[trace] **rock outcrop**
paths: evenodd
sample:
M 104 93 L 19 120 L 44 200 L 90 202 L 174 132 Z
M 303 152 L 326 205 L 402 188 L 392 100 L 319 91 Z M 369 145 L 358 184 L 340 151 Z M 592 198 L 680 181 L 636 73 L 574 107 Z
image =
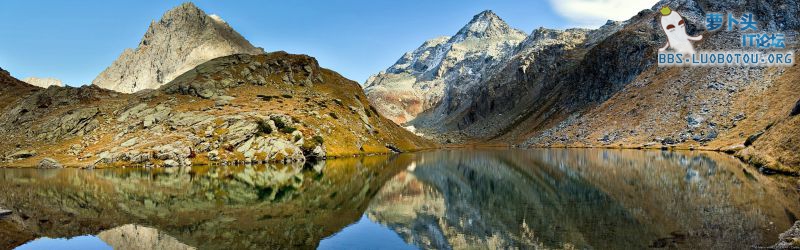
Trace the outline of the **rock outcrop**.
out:
M 496 65 L 504 60 L 525 37 L 523 32 L 510 27 L 492 11 L 484 11 L 476 16 L 452 37 L 440 37 L 427 41 L 415 51 L 407 53 L 385 71 L 370 77 L 365 84 L 365 90 L 371 102 L 376 104 L 376 109 L 390 119 L 398 123 L 402 123 L 412 120 L 422 111 L 433 108 L 442 101 L 449 102 L 457 101 L 457 95 L 469 89 L 489 75 Z
M 53 78 L 43 78 L 33 77 L 29 77 L 22 80 L 27 83 L 38 87 L 47 88 L 50 86 L 54 86 L 63 87 L 64 85 L 61 80 L 60 80 Z
M 800 249 L 800 221 L 796 221 L 791 228 L 784 232 L 779 235 L 779 241 L 766 249 Z
M 95 78 L 92 83 L 102 88 L 124 93 L 131 93 L 145 89 L 156 89 L 196 66 L 215 58 L 235 54 L 259 54 L 264 53 L 263 49 L 257 48 L 252 45 L 217 15 L 208 15 L 190 2 L 181 5 L 165 13 L 159 22 L 152 22 L 136 49 L 126 49 L 113 64 L 106 69 Z

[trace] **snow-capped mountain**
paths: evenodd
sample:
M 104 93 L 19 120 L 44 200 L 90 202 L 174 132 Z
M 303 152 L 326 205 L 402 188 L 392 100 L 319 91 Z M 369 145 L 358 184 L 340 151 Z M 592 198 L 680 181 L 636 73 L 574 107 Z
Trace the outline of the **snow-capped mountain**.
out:
M 488 10 L 478 14 L 452 37 L 440 37 L 429 40 L 415 50 L 407 53 L 385 71 L 370 77 L 365 84 L 365 91 L 372 102 L 380 112 L 397 123 L 403 123 L 414 119 L 420 112 L 433 108 L 443 100 L 449 99 L 450 93 L 459 93 L 479 82 L 499 63 L 512 54 L 517 46 L 526 36 L 522 31 L 512 28 L 493 12 Z

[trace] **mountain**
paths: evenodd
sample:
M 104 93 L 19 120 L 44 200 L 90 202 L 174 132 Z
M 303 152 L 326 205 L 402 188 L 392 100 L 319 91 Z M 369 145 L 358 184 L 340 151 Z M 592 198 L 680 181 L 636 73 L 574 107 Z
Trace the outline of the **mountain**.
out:
M 29 77 L 22 80 L 23 81 L 32 85 L 44 88 L 46 88 L 50 86 L 55 86 L 64 87 L 63 83 L 59 80 L 54 78 L 45 78 Z
M 197 66 L 156 90 L 147 90 L 129 94 L 120 93 L 92 86 L 41 89 L 21 82 L 3 73 L 0 113 L 0 135 L 5 141 L 0 147 L 1 165 L 21 167 L 40 166 L 107 167 L 122 166 L 182 166 L 202 164 L 283 163 L 313 162 L 323 158 L 404 151 L 433 147 L 432 143 L 415 136 L 377 113 L 367 100 L 359 84 L 343 77 L 337 73 L 320 67 L 315 59 L 308 56 L 276 52 L 259 55 L 238 54 L 217 58 Z
M 703 40 L 694 44 L 698 50 L 728 50 L 739 47 L 740 31 L 705 31 L 705 12 L 751 12 L 758 17 L 759 32 L 784 32 L 791 40 L 800 28 L 800 9 L 795 1 L 739 3 L 735 1 L 665 0 L 623 22 L 612 21 L 597 29 L 570 29 L 566 30 L 536 29 L 504 57 L 466 88 L 444 87 L 445 91 L 439 102 L 427 106 L 405 125 L 411 125 L 428 137 L 443 142 L 504 144 L 525 147 L 605 147 L 703 149 L 729 152 L 767 172 L 800 174 L 800 160 L 797 127 L 799 117 L 794 110 L 800 97 L 800 90 L 794 82 L 798 82 L 797 64 L 788 67 L 657 67 L 657 50 L 667 42 L 659 23 L 659 8 L 669 6 L 686 20 L 688 34 L 703 35 Z M 468 77 L 468 72 L 457 71 L 449 78 Z M 797 50 L 797 44 L 788 44 L 787 50 Z M 393 101 L 375 106 L 397 106 Z
M 136 49 L 127 49 L 107 68 L 96 77 L 91 83 L 100 87 L 124 93 L 131 93 L 145 89 L 155 89 L 169 82 L 178 76 L 200 64 L 215 58 L 235 54 L 261 54 L 264 50 L 255 47 L 227 24 L 224 20 L 215 15 L 208 15 L 189 1 L 165 13 L 160 21 L 151 23 Z
M 454 101 L 455 95 L 473 87 L 476 83 L 481 81 L 498 63 L 503 61 L 525 37 L 524 33 L 509 26 L 493 12 L 487 10 L 473 17 L 472 20 L 451 37 L 440 37 L 427 41 L 414 51 L 407 53 L 385 71 L 370 77 L 365 84 L 365 91 L 371 102 L 376 104 L 376 109 L 390 119 L 398 123 L 402 123 L 412 120 L 421 112 L 431 108 L 443 101 Z

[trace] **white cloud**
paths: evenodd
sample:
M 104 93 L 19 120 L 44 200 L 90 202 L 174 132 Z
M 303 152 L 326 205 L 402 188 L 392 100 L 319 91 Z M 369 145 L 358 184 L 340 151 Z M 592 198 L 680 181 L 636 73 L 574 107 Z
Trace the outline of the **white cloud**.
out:
M 557 13 L 579 26 L 592 26 L 596 27 L 602 25 L 608 20 L 612 20 L 621 21 L 626 20 L 635 15 L 640 11 L 644 9 L 648 9 L 658 2 L 657 0 L 548 0 Z

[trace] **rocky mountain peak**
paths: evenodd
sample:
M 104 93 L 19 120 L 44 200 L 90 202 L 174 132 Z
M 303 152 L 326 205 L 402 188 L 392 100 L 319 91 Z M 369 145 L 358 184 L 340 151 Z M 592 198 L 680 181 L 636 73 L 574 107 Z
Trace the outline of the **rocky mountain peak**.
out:
M 170 20 L 175 17 L 196 16 L 205 16 L 205 12 L 200 9 L 194 3 L 190 2 L 186 2 L 166 12 L 161 20 Z
M 140 45 L 148 45 L 148 40 L 158 35 L 158 33 L 167 33 L 174 30 L 185 28 L 184 26 L 191 24 L 202 24 L 210 21 L 206 13 L 191 2 L 186 2 L 166 12 L 158 22 L 152 21 L 140 44 Z
M 218 16 L 207 14 L 192 3 L 188 1 L 166 12 L 159 21 L 151 23 L 136 49 L 126 49 L 115 62 L 100 74 L 92 83 L 100 87 L 124 93 L 130 93 L 145 89 L 155 89 L 165 84 L 181 74 L 200 64 L 215 58 L 235 54 L 262 54 L 264 49 L 256 48 Z
M 383 72 L 369 78 L 365 84 L 365 91 L 379 112 L 397 123 L 404 123 L 412 120 L 421 112 L 435 107 L 447 96 L 447 92 L 462 92 L 472 88 L 486 76 L 492 75 L 497 65 L 513 53 L 518 44 L 526 38 L 526 34 L 519 30 L 512 28 L 493 12 L 488 10 L 476 15 L 452 37 L 443 36 L 428 40 L 415 50 L 404 54 L 396 63 Z M 454 96 L 451 100 L 458 99 Z
M 482 38 L 506 36 L 510 34 L 519 33 L 524 33 L 511 27 L 491 10 L 486 10 L 474 16 L 471 21 L 464 26 L 456 35 L 451 38 L 451 42 L 459 42 L 467 39 L 468 38 Z

